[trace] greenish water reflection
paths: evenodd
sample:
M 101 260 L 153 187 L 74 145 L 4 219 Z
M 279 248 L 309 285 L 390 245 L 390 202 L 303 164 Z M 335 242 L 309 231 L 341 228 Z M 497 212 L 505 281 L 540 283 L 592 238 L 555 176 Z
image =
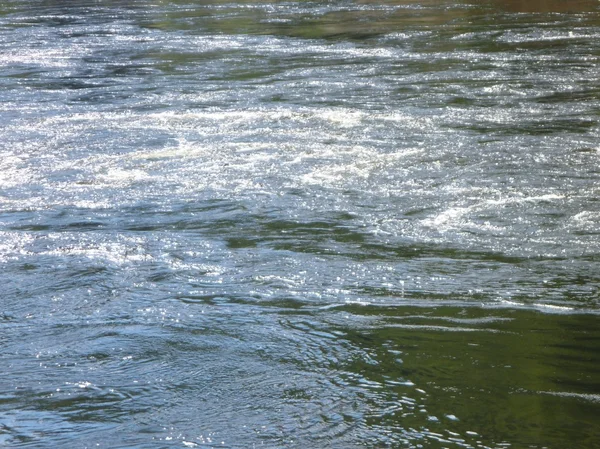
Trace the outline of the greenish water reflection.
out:
M 506 1 L 488 0 L 474 3 L 465 1 L 411 1 L 391 0 L 379 2 L 364 0 L 349 4 L 343 2 L 323 3 L 308 1 L 285 3 L 276 1 L 258 2 L 249 0 L 235 3 L 220 0 L 191 3 L 187 1 L 177 0 L 178 8 L 160 12 L 147 26 L 170 30 L 182 30 L 231 34 L 265 34 L 316 39 L 355 39 L 362 40 L 392 33 L 405 33 L 413 31 L 432 31 L 446 33 L 480 30 L 484 27 L 497 31 L 520 22 L 542 21 L 550 19 L 553 14 L 560 13 L 571 14 L 597 12 L 599 7 L 597 2 L 589 0 L 568 2 L 557 0 L 542 0 L 532 1 L 510 0 Z M 534 13 L 534 17 L 520 17 L 514 13 Z M 585 18 L 596 24 L 600 23 L 598 16 Z M 209 8 L 209 5 L 220 5 L 218 9 Z M 198 7 L 206 4 L 206 8 Z
M 463 438 L 478 440 L 492 448 L 504 442 L 514 447 L 571 447 L 576 440 L 578 447 L 593 448 L 600 439 L 600 428 L 597 423 L 600 418 L 600 333 L 597 316 L 548 314 L 525 311 L 500 309 L 493 311 L 471 308 L 415 308 L 385 309 L 355 305 L 343 308 L 349 313 L 377 317 L 377 324 L 365 330 L 356 330 L 340 327 L 351 341 L 364 349 L 371 358 L 354 361 L 344 368 L 348 373 L 360 375 L 381 386 L 390 403 L 398 403 L 397 398 L 416 397 L 421 408 L 402 407 L 370 417 L 369 424 L 398 430 L 421 427 L 426 415 L 429 420 L 428 430 L 449 437 L 455 432 Z M 439 447 L 433 441 L 429 447 Z

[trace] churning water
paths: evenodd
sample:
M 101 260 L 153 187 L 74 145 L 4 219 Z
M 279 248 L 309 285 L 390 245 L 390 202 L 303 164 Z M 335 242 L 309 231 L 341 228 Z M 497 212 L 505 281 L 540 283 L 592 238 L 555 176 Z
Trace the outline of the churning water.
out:
M 0 446 L 47 448 L 377 448 L 598 448 L 600 441 L 600 7 L 599 1 L 427 0 L 226 1 L 222 0 L 3 0 L 0 13 Z

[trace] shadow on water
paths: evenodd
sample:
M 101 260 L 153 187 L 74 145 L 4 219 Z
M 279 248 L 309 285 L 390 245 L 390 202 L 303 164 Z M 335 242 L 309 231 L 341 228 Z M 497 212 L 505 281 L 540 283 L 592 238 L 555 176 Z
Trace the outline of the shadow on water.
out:
M 146 27 L 172 31 L 178 30 L 197 33 L 242 34 L 266 34 L 317 39 L 349 39 L 362 40 L 396 32 L 435 30 L 439 27 L 444 27 L 472 29 L 483 26 L 493 26 L 499 22 L 521 20 L 511 16 L 515 13 L 539 14 L 541 22 L 547 14 L 566 14 L 599 12 L 598 2 L 591 0 L 563 1 L 559 0 L 537 0 L 533 1 L 511 0 L 486 0 L 476 3 L 464 1 L 390 0 L 382 2 L 362 0 L 349 7 L 333 4 L 322 5 L 309 1 L 301 1 L 290 5 L 273 2 L 244 1 L 233 4 L 226 1 L 211 1 L 195 2 L 192 8 L 187 1 L 180 0 L 170 1 L 159 0 L 148 10 L 144 0 L 74 0 L 66 1 L 41 0 L 37 1 L 13 1 L 4 6 L 6 13 L 12 8 L 27 7 L 40 8 L 48 14 L 36 20 L 57 27 L 79 22 L 87 15 L 91 18 L 99 18 L 112 9 L 120 9 L 124 19 L 133 20 Z M 526 19 L 533 22 L 537 20 L 535 16 Z M 105 20 L 112 20 L 112 16 L 106 16 Z
M 207 30 L 213 32 L 232 34 L 244 33 L 257 34 L 268 34 L 315 39 L 339 39 L 364 40 L 392 33 L 405 33 L 409 31 L 438 31 L 439 27 L 470 30 L 486 26 L 494 27 L 499 21 L 509 23 L 514 20 L 513 13 L 541 14 L 538 19 L 534 16 L 527 19 L 532 22 L 543 21 L 546 14 L 563 13 L 589 13 L 598 12 L 598 3 L 592 0 L 584 0 L 569 2 L 558 0 L 545 0 L 529 1 L 513 0 L 503 1 L 485 0 L 480 2 L 396 0 L 378 2 L 363 0 L 348 8 L 317 4 L 307 1 L 297 3 L 298 9 L 285 6 L 276 2 L 258 3 L 251 1 L 243 2 L 252 9 L 241 14 L 226 1 L 221 4 L 230 6 L 226 14 L 208 15 L 202 10 L 190 16 L 187 10 L 177 13 L 169 13 L 162 17 L 158 16 L 148 26 L 171 29 Z M 205 2 L 207 6 L 220 2 Z M 196 26 L 190 26 L 196 20 Z M 596 24 L 600 19 L 596 16 Z
M 503 10 L 511 12 L 522 13 L 577 13 L 594 11 L 598 11 L 598 3 L 592 0 L 575 0 L 571 1 L 553 0 L 532 0 L 528 1 L 520 0 L 497 0 L 492 2 L 494 7 L 501 11 Z
M 348 370 L 353 373 L 360 373 L 375 385 L 380 385 L 388 400 L 377 403 L 398 403 L 402 396 L 414 397 L 419 405 L 407 413 L 397 412 L 371 417 L 372 423 L 399 429 L 413 428 L 412 420 L 424 415 L 430 416 L 428 430 L 450 437 L 455 432 L 468 439 L 469 431 L 479 433 L 481 439 L 511 434 L 510 444 L 522 447 L 569 444 L 570 439 L 591 442 L 599 436 L 593 421 L 597 418 L 600 399 L 597 380 L 599 359 L 594 350 L 600 342 L 598 333 L 581 330 L 596 321 L 596 317 L 543 315 L 528 312 L 508 311 L 493 313 L 475 309 L 412 309 L 372 309 L 362 306 L 346 306 L 342 310 L 377 317 L 377 324 L 365 330 L 349 330 L 346 338 L 353 339 L 369 356 L 368 360 L 356 360 Z M 563 443 L 558 443 L 551 429 L 565 428 Z M 504 441 L 487 441 L 493 448 Z

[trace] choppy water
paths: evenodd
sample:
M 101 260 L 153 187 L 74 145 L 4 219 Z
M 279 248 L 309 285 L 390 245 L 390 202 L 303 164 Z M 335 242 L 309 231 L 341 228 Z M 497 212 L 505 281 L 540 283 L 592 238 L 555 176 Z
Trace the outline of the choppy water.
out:
M 285 1 L 5 0 L 0 11 L 0 447 L 255 448 L 598 448 L 600 442 L 600 4 L 596 1 Z

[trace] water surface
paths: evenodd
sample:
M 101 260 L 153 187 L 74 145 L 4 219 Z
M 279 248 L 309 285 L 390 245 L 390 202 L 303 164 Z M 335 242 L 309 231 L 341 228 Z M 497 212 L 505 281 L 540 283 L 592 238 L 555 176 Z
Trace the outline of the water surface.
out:
M 291 1 L 7 0 L 0 5 L 0 442 L 8 447 L 392 448 L 596 448 L 600 440 L 600 7 L 597 1 Z

